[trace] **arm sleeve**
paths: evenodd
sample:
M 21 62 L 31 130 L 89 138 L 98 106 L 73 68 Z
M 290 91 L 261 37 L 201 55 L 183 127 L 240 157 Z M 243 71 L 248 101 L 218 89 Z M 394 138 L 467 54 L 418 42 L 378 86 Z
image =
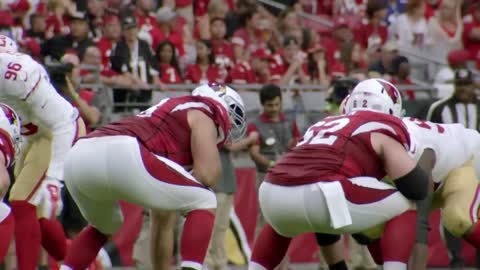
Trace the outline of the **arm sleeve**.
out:
M 52 134 L 51 155 L 50 163 L 46 175 L 63 181 L 63 168 L 64 160 L 68 151 L 71 147 L 77 134 L 77 125 L 76 121 L 79 114 L 77 110 L 73 108 L 71 104 L 61 97 L 50 83 L 46 74 L 42 74 L 38 83 L 25 100 L 30 106 L 33 113 L 36 117 Z
M 428 244 L 429 221 L 429 218 L 432 201 L 433 197 L 433 193 L 429 191 L 425 199 L 416 202 L 417 208 L 417 243 Z

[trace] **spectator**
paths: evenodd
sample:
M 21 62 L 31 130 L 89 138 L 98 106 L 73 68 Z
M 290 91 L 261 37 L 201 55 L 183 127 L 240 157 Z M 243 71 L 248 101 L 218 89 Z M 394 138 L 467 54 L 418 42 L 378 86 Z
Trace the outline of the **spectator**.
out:
M 453 0 L 442 0 L 440 7 L 435 16 L 429 19 L 427 32 L 433 48 L 435 49 L 435 52 L 440 58 L 445 59 L 449 51 L 461 49 L 463 47 L 462 42 L 463 24 L 461 16 L 461 6 L 460 2 Z
M 234 59 L 233 51 L 233 47 L 231 43 L 225 39 L 226 33 L 226 26 L 225 21 L 223 17 L 213 17 L 210 21 L 210 27 L 211 41 L 214 53 L 216 58 L 216 62 L 225 62 L 223 61 L 230 62 L 225 66 L 230 66 Z
M 231 38 L 235 32 L 239 29 L 244 26 L 243 18 L 244 19 L 245 18 L 245 14 L 253 10 L 257 7 L 257 3 L 253 1 L 245 0 L 237 0 L 235 3 L 234 9 L 227 13 L 226 19 L 227 29 L 227 38 Z
M 25 34 L 29 37 L 34 39 L 38 44 L 42 44 L 47 38 L 46 33 L 47 29 L 46 26 L 46 17 L 44 13 L 33 13 L 30 17 L 30 28 L 28 28 Z
M 242 28 L 236 30 L 232 37 L 237 37 L 242 39 L 245 41 L 246 47 L 248 52 L 252 52 L 259 48 L 264 46 L 259 38 L 257 34 L 257 27 L 261 18 L 261 14 L 257 6 L 251 6 L 245 13 L 241 19 L 243 26 Z
M 459 123 L 468 128 L 474 129 L 478 131 L 480 130 L 480 118 L 477 117 L 480 112 L 480 103 L 476 95 L 472 72 L 466 69 L 459 69 L 455 71 L 454 85 L 455 89 L 453 94 L 448 98 L 437 101 L 430 106 L 428 113 L 427 120 L 438 123 Z M 444 237 L 450 256 L 450 269 L 461 269 L 465 264 L 462 255 L 462 240 L 453 235 L 445 229 L 443 229 Z
M 201 40 L 196 42 L 197 55 L 197 59 L 196 64 L 187 66 L 185 73 L 185 81 L 189 83 L 201 84 L 210 82 L 223 83 L 223 77 L 221 73 L 219 68 L 215 64 L 215 56 L 213 52 L 212 47 L 210 42 L 205 40 Z
M 395 85 L 414 85 L 410 79 L 410 65 L 407 57 L 402 56 L 398 56 L 392 61 L 391 82 Z M 410 89 L 402 90 L 403 96 L 410 100 L 415 100 L 415 91 Z
M 257 192 L 260 185 L 263 181 L 268 168 L 274 165 L 277 160 L 285 153 L 295 145 L 300 134 L 295 120 L 282 113 L 282 95 L 281 90 L 278 86 L 271 84 L 266 84 L 260 90 L 260 102 L 263 108 L 262 114 L 256 117 L 249 125 L 247 131 L 248 137 L 253 133 L 257 133 L 259 138 L 256 143 L 249 148 L 250 157 L 255 162 L 257 173 L 257 180 L 256 184 Z M 260 210 L 259 212 L 256 225 L 255 237 L 259 234 L 265 222 Z M 288 260 L 284 260 L 280 265 L 284 266 Z
M 472 21 L 464 24 L 463 41 L 464 48 L 470 52 L 472 58 L 476 61 L 477 65 L 477 69 L 480 68 L 480 3 L 475 3 L 472 8 Z
M 333 15 L 334 5 L 335 5 L 334 1 L 315 1 L 306 0 L 302 0 L 298 1 L 296 5 L 300 6 L 295 8 L 302 10 L 304 12 L 316 15 L 321 14 L 331 16 Z
M 76 7 L 72 1 L 68 0 L 48 0 L 47 5 L 48 17 L 46 22 L 47 26 L 46 38 L 48 39 L 52 38 L 56 35 L 65 35 L 70 32 L 69 23 L 69 16 L 75 15 L 76 11 Z
M 368 0 L 366 11 L 366 16 L 361 23 L 354 31 L 356 41 L 361 44 L 363 48 L 371 51 L 374 50 L 383 44 L 384 44 L 387 39 L 388 33 L 387 27 L 384 19 L 387 13 L 387 6 L 385 0 Z
M 159 42 L 164 39 L 164 35 L 159 28 L 156 18 L 151 14 L 154 10 L 155 6 L 154 0 L 136 0 L 135 3 L 135 8 L 133 12 L 136 19 L 138 29 L 140 38 L 145 40 L 151 45 L 152 49 L 158 47 Z
M 104 69 L 111 68 L 110 58 L 113 50 L 118 42 L 119 42 L 122 36 L 122 31 L 119 17 L 115 14 L 108 14 L 103 17 L 103 34 L 101 38 L 95 43 L 100 50 L 101 54 L 101 58 L 102 64 Z
M 425 4 L 424 0 L 411 0 L 407 3 L 406 12 L 398 17 L 397 18 L 394 23 L 391 24 L 389 28 L 389 39 L 396 40 L 399 46 L 410 48 L 423 49 L 430 43 L 427 35 L 427 22 L 424 16 L 425 12 Z
M 299 42 L 293 37 L 287 37 L 284 42 L 284 48 L 283 53 L 284 65 L 278 65 L 278 63 L 274 64 L 272 75 L 272 80 L 278 81 L 280 85 L 281 84 L 287 84 L 296 82 L 301 83 L 309 83 L 310 79 L 306 71 L 306 66 L 307 54 L 300 50 Z
M 234 5 L 233 1 L 229 0 L 225 1 L 226 0 L 208 0 L 208 4 L 207 11 L 209 18 L 217 18 L 217 17 L 221 18 L 225 18 L 228 14 L 229 10 L 233 9 Z
M 226 18 L 228 11 L 228 6 L 226 2 L 222 0 L 206 0 L 202 1 L 196 1 L 196 7 L 205 1 L 205 7 L 200 8 L 204 10 L 195 11 L 197 17 L 196 18 L 195 32 L 198 33 L 199 39 L 212 39 L 211 35 L 212 33 L 210 28 L 212 24 L 214 18 Z M 208 4 L 208 14 L 206 7 Z M 226 35 L 226 28 L 225 33 Z
M 172 43 L 168 41 L 163 41 L 158 47 L 156 52 L 156 56 L 158 63 L 160 74 L 160 82 L 167 84 L 180 84 L 183 80 L 180 74 L 180 70 L 178 65 L 176 53 L 175 48 Z
M 78 56 L 74 54 L 65 54 L 61 59 L 61 63 L 65 64 L 71 69 L 65 74 L 61 74 L 63 73 L 50 70 L 50 75 L 57 91 L 67 100 L 78 108 L 81 116 L 85 121 L 86 126 L 90 127 L 96 124 L 100 118 L 100 111 L 95 106 L 91 105 L 94 93 L 92 91 L 85 89 L 79 89 L 80 81 L 79 82 L 80 74 L 80 64 Z
M 224 79 L 225 81 L 228 75 L 228 70 L 233 67 L 234 55 L 233 46 L 230 42 L 225 39 L 226 31 L 226 27 L 224 19 L 225 18 L 219 17 L 212 18 L 210 23 L 211 41 L 215 58 L 215 62 L 219 67 L 222 73 Z
M 133 83 L 130 77 L 124 74 L 119 74 L 107 67 L 106 69 L 101 62 L 101 53 L 99 49 L 95 46 L 91 46 L 87 47 L 84 54 L 80 56 L 81 62 L 80 71 L 80 75 L 81 83 L 100 83 L 107 86 L 112 87 L 130 87 Z
M 386 19 L 387 23 L 387 24 L 391 24 L 394 20 L 395 22 L 396 17 L 405 12 L 406 7 L 406 3 L 409 1 L 401 0 L 388 0 L 388 10 Z
M 230 71 L 229 78 L 232 83 L 237 84 L 256 83 L 257 81 L 256 75 L 252 68 L 254 61 L 260 61 L 260 66 L 262 63 L 261 57 L 252 57 L 252 64 L 250 65 L 246 54 L 244 48 L 245 42 L 240 38 L 236 37 L 232 39 L 235 62 L 231 70 Z M 270 60 L 266 60 L 264 66 L 256 69 L 261 71 L 262 70 L 267 71 L 269 77 L 268 68 L 268 64 Z M 268 59 L 271 57 L 266 57 Z M 252 54 L 255 55 L 255 52 Z
M 134 89 L 115 89 L 114 94 L 114 102 L 134 102 L 145 103 L 145 106 L 140 106 L 138 109 L 142 110 L 147 108 L 151 99 L 151 90 L 146 90 L 150 88 L 149 84 L 159 84 L 157 64 L 156 60 L 152 54 L 148 43 L 142 40 L 137 37 L 138 31 L 136 20 L 134 16 L 127 16 L 122 19 L 123 39 L 117 45 L 112 52 L 111 61 L 112 69 L 116 72 L 129 77 L 133 81 L 132 88 L 133 86 L 137 89 L 146 89 L 132 91 Z
M 364 69 L 367 67 L 367 62 L 368 56 L 364 52 L 361 47 L 361 45 L 355 42 L 349 42 L 343 44 L 341 48 L 341 53 L 340 58 L 341 62 L 344 66 L 347 72 L 349 72 L 353 70 Z
M 158 10 L 156 14 L 156 18 L 158 23 L 159 30 L 159 34 L 157 38 L 152 41 L 152 46 L 158 46 L 159 42 L 167 40 L 171 42 L 176 48 L 179 54 L 180 55 L 184 55 L 185 51 L 183 43 L 183 36 L 182 30 L 183 24 L 182 24 L 176 20 L 176 13 L 168 7 L 164 6 Z
M 381 51 L 381 55 L 379 60 L 374 62 L 369 66 L 368 71 L 370 72 L 374 72 L 382 76 L 385 74 L 389 73 L 392 69 L 392 67 L 393 61 L 398 54 L 398 48 L 395 41 L 389 41 L 382 47 Z
M 19 40 L 22 38 L 23 34 L 23 30 L 21 26 L 16 26 L 15 19 L 9 10 L 0 10 L 0 34 L 5 35 L 12 38 L 14 40 Z
M 365 11 L 366 1 L 364 0 L 353 1 L 345 0 L 338 0 L 340 1 L 335 1 L 335 3 L 333 7 L 333 15 L 336 16 L 340 15 L 349 16 L 354 16 L 358 14 L 360 14 Z
M 107 6 L 107 2 L 104 0 L 87 0 L 87 7 L 89 19 L 89 22 L 91 37 L 98 38 L 102 37 L 102 31 L 101 31 L 103 23 L 103 18 L 105 15 Z
M 442 0 L 426 0 L 425 17 L 427 19 L 429 19 L 434 16 L 437 10 L 441 4 L 442 2 Z
M 49 57 L 53 60 L 59 60 L 64 55 L 66 51 L 73 49 L 77 54 L 83 54 L 86 47 L 94 45 L 93 41 L 88 37 L 89 29 L 88 22 L 88 18 L 86 13 L 78 12 L 70 16 L 70 26 L 71 34 L 56 36 L 46 41 L 42 46 L 42 53 L 45 57 Z
M 176 12 L 185 19 L 190 30 L 191 31 L 193 31 L 194 22 L 193 5 L 193 0 L 175 0 L 173 5 L 172 8 L 175 7 Z
M 349 48 L 354 44 L 358 44 L 355 42 L 353 33 L 348 24 L 346 19 L 342 17 L 339 17 L 334 20 L 334 27 L 332 35 L 332 38 L 322 37 L 321 41 L 320 41 L 322 45 L 325 49 L 326 54 L 328 63 L 333 63 L 337 61 L 342 61 L 342 49 L 345 44 L 353 44 Z M 317 44 L 313 44 L 314 46 Z
M 326 86 L 330 84 L 330 77 L 327 71 L 327 64 L 326 53 L 324 49 L 321 45 L 316 45 L 318 46 L 313 47 L 308 50 L 308 57 L 307 61 L 308 75 L 310 76 L 312 83 L 318 84 Z
M 301 21 L 296 10 L 293 8 L 289 8 L 280 14 L 279 19 L 279 31 L 284 39 L 288 37 L 295 37 L 298 44 L 301 44 L 303 40 L 303 34 L 301 25 Z

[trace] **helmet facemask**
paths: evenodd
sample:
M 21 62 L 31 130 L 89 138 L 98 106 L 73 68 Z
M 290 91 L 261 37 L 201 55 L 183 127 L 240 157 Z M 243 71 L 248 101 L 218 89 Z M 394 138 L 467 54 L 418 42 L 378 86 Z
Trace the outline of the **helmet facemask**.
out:
M 231 126 L 229 131 L 228 140 L 232 141 L 236 141 L 240 139 L 245 135 L 246 131 L 246 125 L 245 110 L 242 104 L 238 102 L 233 98 L 227 95 L 224 95 L 223 98 L 227 104 L 228 108 L 228 112 Z

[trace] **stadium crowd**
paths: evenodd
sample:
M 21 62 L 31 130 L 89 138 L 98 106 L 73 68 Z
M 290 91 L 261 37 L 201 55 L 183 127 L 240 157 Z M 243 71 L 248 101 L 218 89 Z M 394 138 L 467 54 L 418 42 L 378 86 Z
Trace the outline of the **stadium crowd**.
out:
M 439 59 L 446 59 L 450 51 L 457 51 L 456 55 L 449 58 L 450 62 L 465 62 L 469 60 L 480 63 L 479 51 L 480 5 L 473 1 L 431 0 L 389 1 L 385 0 L 283 1 L 288 7 L 283 11 L 249 0 L 170 0 L 166 1 L 144 0 L 131 1 L 109 0 L 8 0 L 0 5 L 0 32 L 19 42 L 22 50 L 47 64 L 62 60 L 65 54 L 75 54 L 81 63 L 100 68 L 100 77 L 89 76 L 88 71 L 81 70 L 80 82 L 91 83 L 98 79 L 103 83 L 127 88 L 148 89 L 148 84 L 164 90 L 167 84 L 214 82 L 225 83 L 310 83 L 328 86 L 333 79 L 347 75 L 383 77 L 400 84 L 412 84 L 409 62 L 419 61 L 400 56 L 399 49 L 410 49 L 428 53 Z M 299 14 L 313 14 L 325 22 L 320 24 Z M 468 53 L 466 59 L 459 57 L 458 50 Z M 406 96 L 413 98 L 415 93 L 409 91 Z M 149 94 L 143 94 L 143 100 L 148 99 Z

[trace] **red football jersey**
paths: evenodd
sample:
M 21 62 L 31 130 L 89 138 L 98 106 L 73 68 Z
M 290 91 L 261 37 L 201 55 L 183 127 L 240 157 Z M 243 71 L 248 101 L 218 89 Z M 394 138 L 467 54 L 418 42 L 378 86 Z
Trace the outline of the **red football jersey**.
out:
M 167 158 L 183 166 L 187 167 L 193 165 L 193 160 L 191 152 L 191 131 L 187 119 L 187 114 L 189 110 L 199 110 L 206 114 L 214 121 L 218 128 L 219 137 L 217 146 L 221 148 L 226 139 L 230 126 L 228 114 L 225 108 L 222 104 L 210 98 L 197 96 L 182 96 L 184 97 L 169 98 L 163 100 L 159 103 L 136 116 L 129 117 L 102 127 L 87 135 L 86 138 L 93 137 L 123 135 L 137 137 L 138 141 L 153 153 L 160 156 Z
M 160 71 L 160 79 L 163 83 L 170 84 L 178 84 L 182 83 L 183 80 L 180 74 L 177 69 L 170 65 L 169 64 L 159 63 Z
M 382 162 L 372 147 L 370 138 L 372 133 L 380 133 L 390 137 L 409 148 L 410 144 L 410 138 L 406 127 L 399 118 L 385 114 L 368 111 L 358 111 L 348 115 L 328 117 L 312 126 L 307 131 L 301 141 L 274 166 L 269 171 L 265 179 L 269 182 L 280 185 L 301 185 L 324 181 L 339 181 L 354 177 L 365 176 L 374 177 L 380 179 L 386 175 Z
M 9 134 L 5 131 L 4 130 L 0 130 L 0 151 L 3 155 L 5 160 L 5 167 L 8 168 L 13 165 L 15 152 L 12 139 Z

